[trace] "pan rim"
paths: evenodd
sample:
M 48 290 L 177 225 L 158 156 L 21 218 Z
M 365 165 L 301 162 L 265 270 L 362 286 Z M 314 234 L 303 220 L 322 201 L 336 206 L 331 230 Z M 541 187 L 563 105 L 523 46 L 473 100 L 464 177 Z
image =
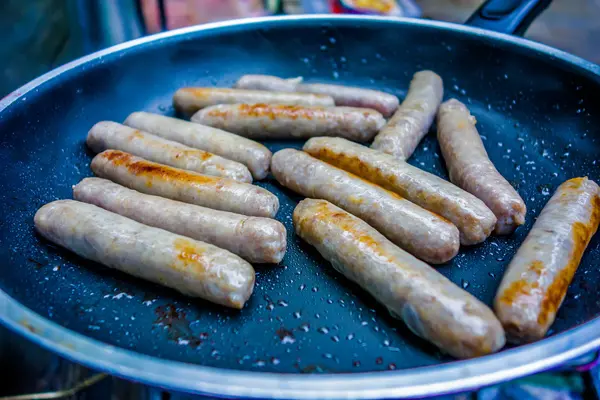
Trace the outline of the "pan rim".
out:
M 503 381 L 550 369 L 600 347 L 600 317 L 538 342 L 476 359 L 449 362 L 445 364 L 395 371 L 317 375 L 283 374 L 223 369 L 160 359 L 107 344 L 84 336 L 61 326 L 37 314 L 0 290 L 0 322 L 37 344 L 73 361 L 128 379 L 172 390 L 201 394 L 254 398 L 407 398 L 445 394 L 471 390 Z M 234 28 L 275 27 L 301 21 L 324 23 L 343 21 L 358 23 L 410 25 L 463 33 L 533 51 L 554 61 L 559 61 L 576 68 L 578 73 L 593 77 L 600 82 L 600 66 L 571 54 L 530 40 L 476 28 L 444 22 L 413 19 L 346 15 L 303 15 L 305 16 L 264 17 L 213 23 L 160 33 L 120 44 L 77 59 L 55 69 L 31 81 L 0 100 L 0 121 L 5 110 L 18 100 L 26 100 L 27 94 L 35 91 L 43 84 L 67 72 L 101 58 L 145 45 L 169 39 L 182 39 L 189 35 L 223 31 Z

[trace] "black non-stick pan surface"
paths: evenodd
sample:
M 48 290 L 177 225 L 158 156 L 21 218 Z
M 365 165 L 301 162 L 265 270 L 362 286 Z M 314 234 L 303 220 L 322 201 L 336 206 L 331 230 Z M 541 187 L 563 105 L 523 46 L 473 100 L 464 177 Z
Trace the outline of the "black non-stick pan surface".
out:
M 591 242 L 547 340 L 474 360 L 456 362 L 413 334 L 356 285 L 339 275 L 318 253 L 295 235 L 290 214 L 301 197 L 281 187 L 272 177 L 256 183 L 278 195 L 281 205 L 277 218 L 288 229 L 288 253 L 280 265 L 258 265 L 255 291 L 243 311 L 229 310 L 88 262 L 44 240 L 34 232 L 33 215 L 40 206 L 54 200 L 72 197 L 71 186 L 90 175 L 91 154 L 85 147 L 85 136 L 93 124 L 102 120 L 122 121 L 133 111 L 143 110 L 173 116 L 172 94 L 182 86 L 230 86 L 243 74 L 260 73 L 385 90 L 403 99 L 414 71 L 431 68 L 444 78 L 446 99 L 454 97 L 466 103 L 476 117 L 488 154 L 502 174 L 516 187 L 528 206 L 527 223 L 509 237 L 492 237 L 481 245 L 462 248 L 458 256 L 438 271 L 490 306 L 504 270 L 557 185 L 575 176 L 600 177 L 600 137 L 599 67 L 572 56 L 519 38 L 444 23 L 353 17 L 299 17 L 216 24 L 172 32 L 122 45 L 79 60 L 37 80 L 3 100 L 0 109 L 0 259 L 2 263 L 0 309 L 5 324 L 72 359 L 121 376 L 177 390 L 227 395 L 301 397 L 396 397 L 440 393 L 468 389 L 552 367 L 600 345 L 600 268 L 600 235 Z M 409 163 L 447 179 L 447 173 L 432 129 Z M 301 148 L 302 142 L 265 142 L 273 152 L 286 147 Z

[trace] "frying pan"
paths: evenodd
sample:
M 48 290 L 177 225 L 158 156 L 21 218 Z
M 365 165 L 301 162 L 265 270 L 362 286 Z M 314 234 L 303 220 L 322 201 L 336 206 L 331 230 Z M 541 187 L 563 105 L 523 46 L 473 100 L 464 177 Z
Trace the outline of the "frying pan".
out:
M 459 255 L 439 271 L 489 305 L 506 266 L 556 186 L 573 176 L 599 177 L 600 67 L 539 43 L 483 29 L 432 21 L 352 16 L 299 16 L 225 22 L 168 32 L 119 45 L 69 63 L 20 88 L 0 102 L 0 261 L 0 310 L 3 323 L 33 341 L 77 362 L 126 378 L 177 391 L 228 396 L 304 398 L 339 398 L 412 397 L 464 391 L 552 368 L 600 347 L 600 272 L 595 261 L 600 257 L 599 236 L 592 240 L 547 339 L 473 360 L 455 361 L 413 335 L 362 290 L 339 275 L 314 250 L 294 236 L 290 215 L 300 197 L 279 186 L 271 177 L 257 184 L 279 195 L 282 206 L 277 218 L 287 226 L 289 249 L 280 266 L 257 265 L 257 285 L 251 300 L 242 311 L 228 310 L 125 275 L 84 260 L 41 239 L 34 231 L 32 220 L 36 209 L 52 200 L 71 197 L 71 186 L 90 174 L 90 157 L 83 140 L 92 124 L 105 119 L 121 121 L 132 111 L 145 110 L 174 116 L 170 96 L 181 86 L 229 86 L 244 73 L 261 73 L 381 89 L 404 97 L 412 74 L 419 69 L 433 69 L 445 79 L 446 98 L 456 97 L 470 106 L 492 161 L 523 197 L 528 207 L 527 223 L 509 237 L 492 237 L 482 245 L 462 248 Z M 478 11 L 470 23 L 519 33 L 548 2 L 491 2 Z M 447 174 L 433 134 L 428 135 L 409 162 L 447 179 Z M 301 147 L 301 142 L 266 142 L 273 152 L 285 147 Z

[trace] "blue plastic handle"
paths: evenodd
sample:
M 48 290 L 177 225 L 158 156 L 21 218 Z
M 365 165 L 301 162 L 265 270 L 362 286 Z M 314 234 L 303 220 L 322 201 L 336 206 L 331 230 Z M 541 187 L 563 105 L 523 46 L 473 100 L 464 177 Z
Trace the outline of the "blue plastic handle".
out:
M 466 25 L 468 25 L 498 32 L 522 36 L 535 18 L 549 6 L 552 0 L 488 0 L 466 21 Z

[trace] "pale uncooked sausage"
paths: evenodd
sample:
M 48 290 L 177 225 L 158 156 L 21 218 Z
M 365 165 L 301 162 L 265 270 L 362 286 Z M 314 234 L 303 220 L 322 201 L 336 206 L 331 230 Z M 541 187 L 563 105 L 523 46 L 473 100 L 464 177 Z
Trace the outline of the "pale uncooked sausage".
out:
M 184 113 L 191 114 L 203 108 L 219 104 L 252 103 L 262 103 L 291 105 L 314 106 L 332 106 L 335 104 L 333 99 L 329 96 L 325 95 L 302 93 L 272 92 L 274 91 L 219 88 L 181 88 L 174 94 L 173 101 L 176 109 Z
M 235 84 L 234 87 L 236 88 L 256 90 L 266 90 L 280 92 L 294 92 L 298 83 L 302 82 L 302 77 L 283 79 L 275 76 L 252 74 L 242 76 Z
M 144 224 L 162 229 L 221 247 L 253 263 L 279 263 L 286 253 L 286 231 L 284 225 L 274 219 L 249 216 L 211 209 L 138 192 L 101 178 L 86 178 L 72 188 L 74 199 L 98 206 Z
M 399 159 L 406 160 L 412 155 L 419 143 L 428 132 L 431 126 L 443 96 L 443 86 L 442 79 L 432 71 L 419 71 L 413 77 L 407 95 L 401 105 L 373 141 L 372 148 L 392 155 Z
M 263 179 L 267 176 L 272 154 L 264 145 L 240 136 L 225 131 L 178 119 L 145 112 L 134 112 L 128 116 L 124 123 L 125 125 L 195 148 L 203 150 L 246 165 L 255 179 Z
M 236 88 L 267 90 L 285 92 L 293 92 L 310 93 L 331 96 L 334 100 L 336 106 L 344 106 L 370 108 L 379 111 L 383 116 L 388 117 L 398 108 L 399 100 L 396 96 L 381 91 L 370 89 L 332 84 L 310 83 L 304 83 L 301 77 L 288 79 L 284 79 L 273 76 L 263 75 L 244 75 L 235 84 Z
M 454 98 L 445 102 L 440 106 L 437 123 L 439 144 L 452 182 L 480 199 L 490 208 L 497 218 L 495 233 L 502 235 L 510 233 L 525 221 L 526 207 L 521 197 L 511 185 L 498 171 L 489 158 L 479 134 L 475 126 L 476 121 L 464 104 Z
M 383 116 L 388 117 L 393 114 L 398 107 L 399 103 L 399 99 L 395 96 L 391 94 L 376 90 L 357 87 L 351 87 L 339 85 L 312 83 L 299 83 L 296 87 L 296 92 L 319 94 L 331 96 L 334 100 L 336 106 L 343 106 L 369 108 L 379 111 Z

